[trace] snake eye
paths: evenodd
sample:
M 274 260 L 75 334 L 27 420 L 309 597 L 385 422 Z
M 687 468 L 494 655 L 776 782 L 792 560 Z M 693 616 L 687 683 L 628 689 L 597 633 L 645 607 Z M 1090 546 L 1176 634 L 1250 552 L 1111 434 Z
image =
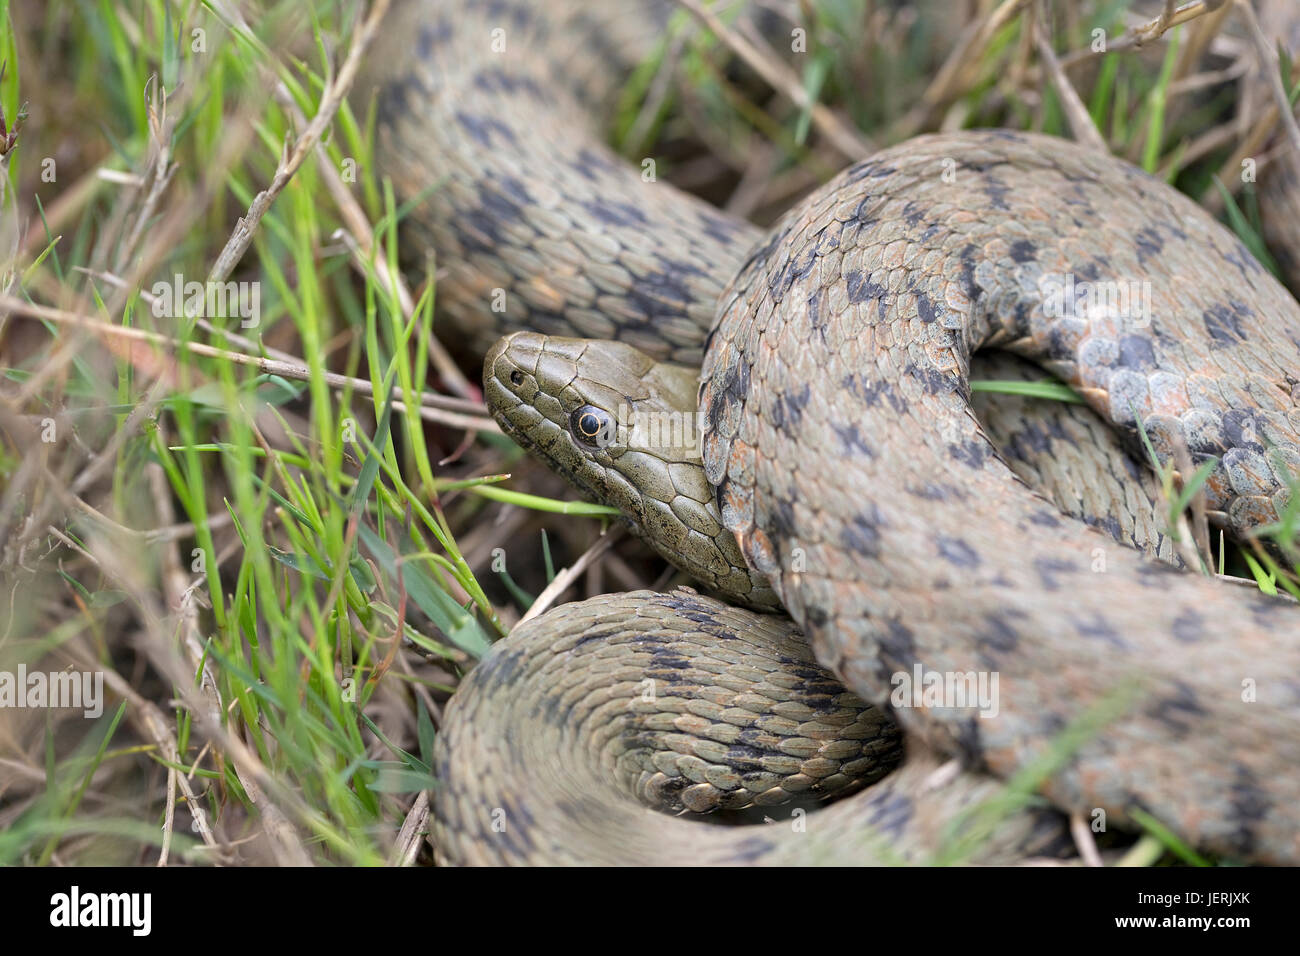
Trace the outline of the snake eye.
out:
M 612 442 L 614 435 L 614 423 L 612 418 L 605 410 L 589 405 L 583 405 L 570 414 L 570 429 L 575 439 L 586 446 L 597 448 L 604 448 Z
M 522 386 L 524 382 L 524 375 L 519 369 L 511 370 L 510 377 L 511 384 L 517 387 Z

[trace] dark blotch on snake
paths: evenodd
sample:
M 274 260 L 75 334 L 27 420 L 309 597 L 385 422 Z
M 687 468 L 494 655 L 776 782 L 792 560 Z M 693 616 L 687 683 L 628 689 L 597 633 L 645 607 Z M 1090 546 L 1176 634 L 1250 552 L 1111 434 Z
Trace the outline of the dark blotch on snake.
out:
M 642 211 L 629 203 L 602 198 L 598 198 L 578 204 L 605 225 L 623 228 L 635 228 L 648 226 L 649 221 Z
M 875 457 L 875 453 L 867 443 L 856 423 L 846 425 L 832 424 L 832 428 L 841 443 L 842 450 L 848 455 L 871 458 Z
M 965 500 L 966 492 L 958 486 L 940 482 L 925 482 L 919 485 L 909 485 L 905 490 L 911 495 L 924 500 L 934 501 Z
M 1140 229 L 1134 234 L 1134 238 L 1140 264 L 1145 267 L 1148 258 L 1159 255 L 1163 252 L 1164 244 L 1155 228 L 1148 226 Z
M 1086 524 L 1103 532 L 1114 541 L 1123 543 L 1123 531 L 1118 519 L 1112 515 L 1099 516 L 1095 515 L 1087 515 L 1083 518 Z
M 981 737 L 980 722 L 982 718 L 976 714 L 964 720 L 958 722 L 955 740 L 961 762 L 965 768 L 982 768 L 984 761 L 984 755 Z
M 840 536 L 841 540 L 845 547 L 864 557 L 871 558 L 879 558 L 881 541 L 880 528 L 883 523 L 883 517 L 878 507 L 873 503 L 844 523 Z
M 1192 718 L 1207 716 L 1207 711 L 1197 702 L 1195 691 L 1187 684 L 1177 683 L 1173 695 L 1162 698 L 1146 710 L 1146 714 L 1170 729 L 1171 732 L 1181 737 L 1186 735 L 1193 727 Z
M 897 664 L 907 664 L 915 659 L 916 647 L 913 632 L 898 618 L 890 618 L 885 625 L 885 632 L 880 635 L 879 642 L 883 662 L 891 662 Z
M 1100 640 L 1119 650 L 1126 650 L 1130 647 L 1114 627 L 1105 618 L 1099 611 L 1091 610 L 1089 619 L 1081 618 L 1075 622 L 1074 629 L 1082 638 L 1093 640 Z
M 1259 785 L 1253 773 L 1244 766 L 1238 763 L 1235 767 L 1234 781 L 1231 791 L 1231 818 L 1235 825 L 1233 841 L 1243 855 L 1250 855 L 1255 851 L 1257 843 L 1256 829 L 1267 817 L 1272 805 Z
M 926 293 L 917 291 L 916 295 L 917 313 L 922 322 L 929 324 L 935 322 L 939 316 L 940 312 L 934 303 Z
M 1245 340 L 1246 336 L 1239 317 L 1227 306 L 1217 305 L 1205 311 L 1203 315 L 1204 325 L 1212 340 L 1210 348 L 1229 348 Z
M 1119 344 L 1119 363 L 1127 368 L 1139 370 L 1153 368 L 1157 365 L 1154 347 L 1149 338 L 1139 335 L 1132 334 L 1121 337 Z
M 500 137 L 506 145 L 516 145 L 516 134 L 510 126 L 491 117 L 481 116 L 461 111 L 456 113 L 456 118 L 471 138 L 485 148 L 504 145 L 492 142 L 494 135 Z
M 857 372 L 845 377 L 841 384 L 848 391 L 870 407 L 876 407 L 883 397 L 897 414 L 902 414 L 907 408 L 907 402 L 898 392 L 893 383 L 882 379 L 869 379 Z
M 940 535 L 937 539 L 938 555 L 949 563 L 961 568 L 972 569 L 979 566 L 981 561 L 979 554 L 965 541 L 959 538 Z
M 870 276 L 859 270 L 850 273 L 845 276 L 849 304 L 858 304 L 864 301 L 880 299 L 886 294 L 887 290 L 884 286 L 876 283 L 871 280 Z
M 908 365 L 904 370 L 905 375 L 920 382 L 927 395 L 935 395 L 957 391 L 966 385 L 959 377 L 929 366 L 921 366 L 914 363 Z
M 1222 415 L 1222 432 L 1228 446 L 1242 448 L 1261 453 L 1265 450 L 1259 439 L 1259 423 L 1255 411 L 1247 409 L 1230 409 Z
M 1179 642 L 1187 644 L 1200 642 L 1206 636 L 1204 624 L 1198 612 L 1192 608 L 1184 608 L 1174 620 L 1171 627 L 1172 636 Z
M 779 541 L 789 541 L 797 537 L 795 516 L 793 504 L 790 500 L 783 498 L 774 501 L 771 506 L 769 512 L 772 539 Z
M 453 28 L 446 16 L 440 16 L 433 21 L 422 26 L 417 36 L 417 52 L 421 59 L 427 60 L 431 57 L 435 47 L 443 45 L 452 37 Z
M 897 838 L 904 830 L 915 812 L 914 803 L 908 795 L 899 792 L 885 791 L 881 795 L 873 798 L 871 804 L 872 808 L 869 818 L 869 823 L 890 837 Z
M 1018 263 L 1025 263 L 1035 260 L 1037 249 L 1033 242 L 1024 239 L 1020 239 L 1012 242 L 1009 249 L 1009 253 L 1012 259 Z
M 772 418 L 773 424 L 778 430 L 797 429 L 800 425 L 804 409 L 810 400 L 811 390 L 807 383 L 798 391 L 788 391 L 778 395 L 772 406 Z
M 953 459 L 973 469 L 981 469 L 991 453 L 987 443 L 974 440 L 970 440 L 959 444 L 949 444 L 946 449 Z
M 1044 589 L 1048 591 L 1057 591 L 1060 587 L 1060 582 L 1056 579 L 1057 574 L 1069 575 L 1078 573 L 1078 568 L 1075 563 L 1066 559 L 1050 558 L 1044 558 L 1035 562 L 1035 570 Z
M 1020 642 L 1019 633 L 1010 620 L 1011 612 L 988 612 L 984 616 L 983 625 L 975 640 L 982 656 L 995 663 L 998 656 L 1014 653 Z M 991 654 L 984 653 L 991 650 Z

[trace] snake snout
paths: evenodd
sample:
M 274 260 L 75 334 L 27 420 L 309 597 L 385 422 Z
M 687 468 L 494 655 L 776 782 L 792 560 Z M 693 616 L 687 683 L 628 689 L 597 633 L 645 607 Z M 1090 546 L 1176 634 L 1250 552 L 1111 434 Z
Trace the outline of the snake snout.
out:
M 507 392 L 522 401 L 529 401 L 537 390 L 536 373 L 539 358 L 544 348 L 545 336 L 534 332 L 520 331 L 503 337 L 495 343 L 485 356 L 483 376 L 485 388 L 489 393 L 489 404 L 491 404 L 491 393 Z

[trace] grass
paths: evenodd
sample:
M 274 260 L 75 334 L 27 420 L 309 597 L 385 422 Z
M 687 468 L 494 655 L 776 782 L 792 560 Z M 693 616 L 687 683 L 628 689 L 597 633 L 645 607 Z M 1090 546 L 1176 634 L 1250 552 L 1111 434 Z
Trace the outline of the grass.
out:
M 115 704 L 91 722 L 62 711 L 4 713 L 0 755 L 13 772 L 0 789 L 0 864 L 305 861 L 351 865 L 428 859 L 427 846 L 398 832 L 408 820 L 418 838 L 433 777 L 431 747 L 443 706 L 456 681 L 572 558 L 602 531 L 611 510 L 574 501 L 476 413 L 477 394 L 438 363 L 435 275 L 427 269 L 398 282 L 398 227 L 407 210 L 373 173 L 373 116 L 364 103 L 344 100 L 322 142 L 272 202 L 230 280 L 259 283 L 260 322 L 154 315 L 155 280 L 210 276 L 236 221 L 275 177 L 286 150 L 321 108 L 365 5 L 274 3 L 250 26 L 200 2 L 55 2 L 24 23 L 0 0 L 0 102 L 9 132 L 28 103 L 15 148 L 6 153 L 0 246 L 22 245 L 0 271 L 6 295 L 56 312 L 0 318 L 0 538 L 4 538 L 0 662 L 104 671 Z M 1069 136 L 1062 102 L 1025 80 L 1024 17 L 1013 17 L 973 51 L 941 99 L 918 111 L 960 24 L 926 20 L 914 28 L 863 0 L 814 3 L 807 64 L 792 76 L 806 98 L 801 108 L 729 64 L 725 47 L 679 10 L 673 33 L 627 82 L 610 133 L 630 158 L 663 151 L 662 175 L 704 168 L 692 188 L 716 200 L 734 190 L 754 149 L 771 150 L 769 181 L 739 210 L 766 222 L 845 164 L 809 105 L 823 104 L 880 144 L 944 122 L 1016 126 Z M 1172 91 L 1176 43 L 1154 56 L 1107 56 L 1080 94 L 1113 148 L 1201 199 L 1214 193 L 1251 250 L 1261 249 L 1256 208 L 1222 186 L 1229 148 L 1194 155 L 1198 134 L 1222 116 L 1223 100 Z M 1092 28 L 1120 24 L 1124 4 L 1106 1 L 1057 25 L 1056 50 L 1084 49 Z M 605 563 L 605 589 L 653 582 L 660 568 L 627 541 Z M 1265 552 L 1241 555 L 1264 580 L 1291 586 L 1290 571 Z M 363 231 L 330 196 L 331 177 L 341 177 L 365 217 Z M 1060 383 L 1017 384 L 1024 394 L 1073 401 Z M 1300 494 L 1273 534 L 1294 541 Z M 113 331 L 91 331 L 68 316 L 102 322 Z M 546 513 L 598 520 L 548 523 Z M 285 364 L 249 365 L 231 354 Z

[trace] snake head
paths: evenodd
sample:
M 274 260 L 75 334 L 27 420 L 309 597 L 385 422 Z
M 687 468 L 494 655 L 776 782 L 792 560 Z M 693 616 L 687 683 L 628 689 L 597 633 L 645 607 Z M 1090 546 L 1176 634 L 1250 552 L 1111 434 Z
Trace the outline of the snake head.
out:
M 565 477 L 580 490 L 624 512 L 639 523 L 646 513 L 646 496 L 670 500 L 676 492 L 670 472 L 701 470 L 695 402 L 695 375 L 691 370 L 658 362 L 630 345 L 608 341 L 555 337 L 521 331 L 501 339 L 485 358 L 484 382 L 489 411 L 506 433 Z
M 627 343 L 558 337 L 520 331 L 498 341 L 484 359 L 484 388 L 488 409 L 503 431 L 589 497 L 622 510 L 634 532 L 672 562 L 705 585 L 754 606 L 770 606 L 776 601 L 764 579 L 749 572 L 731 534 L 722 527 L 713 493 L 701 461 L 696 370 L 657 361 Z

